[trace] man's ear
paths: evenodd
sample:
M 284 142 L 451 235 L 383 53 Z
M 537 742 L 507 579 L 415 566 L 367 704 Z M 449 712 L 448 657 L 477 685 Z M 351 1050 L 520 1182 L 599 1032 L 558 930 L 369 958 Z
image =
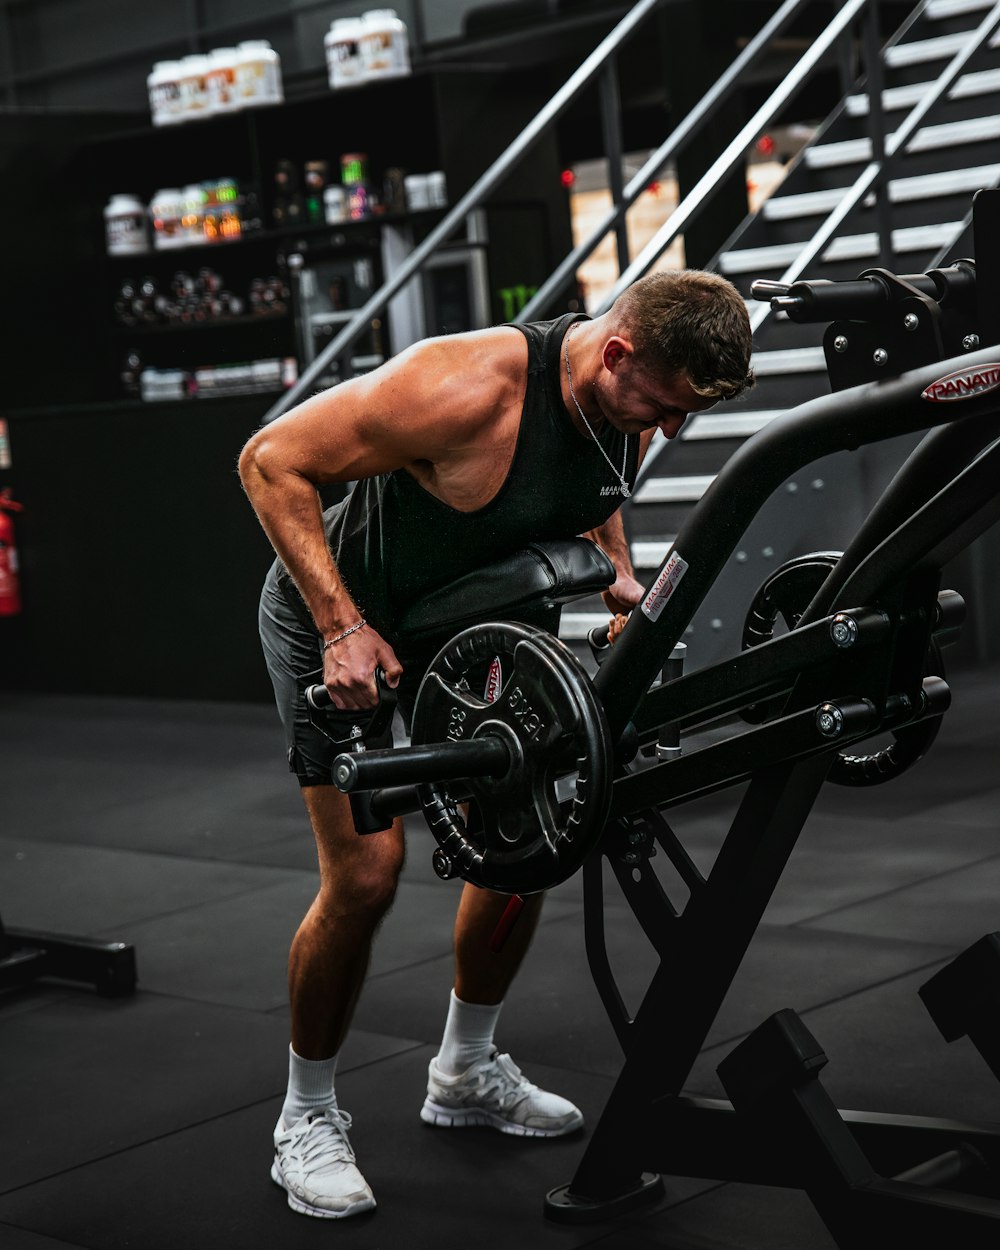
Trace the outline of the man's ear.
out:
M 632 345 L 622 337 L 616 335 L 611 337 L 605 342 L 602 354 L 602 363 L 609 372 L 613 372 L 631 357 L 633 353 Z

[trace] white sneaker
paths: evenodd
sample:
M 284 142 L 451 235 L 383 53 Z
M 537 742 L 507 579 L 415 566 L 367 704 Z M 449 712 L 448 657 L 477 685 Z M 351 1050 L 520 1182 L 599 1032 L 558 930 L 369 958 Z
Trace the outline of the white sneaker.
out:
M 275 1157 L 271 1170 L 271 1179 L 287 1191 L 289 1207 L 300 1213 L 321 1218 L 340 1218 L 373 1209 L 376 1204 L 371 1190 L 355 1164 L 355 1156 L 346 1135 L 352 1123 L 350 1115 L 334 1107 L 308 1112 L 287 1129 L 282 1129 L 280 1119 L 274 1135 Z
M 427 1097 L 421 1111 L 421 1118 L 425 1123 L 442 1127 L 489 1126 L 509 1134 L 534 1137 L 556 1137 L 575 1131 L 583 1125 L 582 1113 L 570 1102 L 559 1096 L 542 1090 L 529 1082 L 509 1056 L 494 1050 L 489 1057 L 476 1063 L 457 1077 L 447 1076 L 439 1069 L 436 1058 L 430 1061 Z

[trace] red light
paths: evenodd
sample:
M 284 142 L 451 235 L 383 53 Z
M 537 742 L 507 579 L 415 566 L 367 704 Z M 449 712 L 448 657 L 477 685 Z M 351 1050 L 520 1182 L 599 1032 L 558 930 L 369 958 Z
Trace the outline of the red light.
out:
M 562 186 L 568 189 L 575 183 L 575 173 L 570 169 L 566 169 L 561 172 L 560 179 Z
M 774 154 L 776 143 L 770 135 L 764 134 L 758 141 L 756 146 L 759 152 L 766 157 L 770 157 Z

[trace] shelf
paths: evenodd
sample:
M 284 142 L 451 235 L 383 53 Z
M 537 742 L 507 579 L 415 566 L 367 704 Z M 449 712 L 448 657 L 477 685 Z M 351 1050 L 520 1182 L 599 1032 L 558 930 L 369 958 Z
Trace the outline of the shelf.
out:
M 291 319 L 291 312 L 286 312 L 230 317 L 207 318 L 200 321 L 172 323 L 155 323 L 139 324 L 134 326 L 114 325 L 114 332 L 117 337 L 123 337 L 178 334 L 210 329 L 243 328 L 260 324 L 270 325 Z
M 146 413 L 151 409 L 165 409 L 171 406 L 186 412 L 199 406 L 203 407 L 207 404 L 222 406 L 227 402 L 237 407 L 255 408 L 260 401 L 274 400 L 287 393 L 285 388 L 234 395 L 152 401 L 144 401 L 137 397 L 123 397 L 79 403 L 8 409 L 5 414 L 8 419 L 51 419 L 55 417 L 66 416 L 85 418 L 108 416 L 119 416 L 131 413 Z
M 120 254 L 105 253 L 106 259 L 113 263 L 145 263 L 175 257 L 195 255 L 202 256 L 215 254 L 257 242 L 274 242 L 274 236 L 268 230 L 259 230 L 241 235 L 237 238 L 220 240 L 213 243 L 192 243 L 166 248 L 153 248 L 144 252 Z
M 378 214 L 362 219 L 349 219 L 333 223 L 310 222 L 264 228 L 243 234 L 236 238 L 206 244 L 192 243 L 170 248 L 155 248 L 143 253 L 115 254 L 105 253 L 107 260 L 116 264 L 143 263 L 182 256 L 205 256 L 253 244 L 283 242 L 300 237 L 305 239 L 346 232 L 361 232 L 366 228 L 403 225 L 414 222 L 425 222 L 443 214 L 447 209 L 436 207 L 406 213 Z

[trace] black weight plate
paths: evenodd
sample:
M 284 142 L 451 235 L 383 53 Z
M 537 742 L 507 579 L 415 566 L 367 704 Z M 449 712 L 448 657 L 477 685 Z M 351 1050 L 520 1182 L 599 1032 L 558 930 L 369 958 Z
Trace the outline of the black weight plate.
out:
M 601 834 L 610 801 L 611 757 L 609 734 L 601 705 L 581 664 L 558 639 L 534 627 L 502 622 L 471 627 L 446 645 L 428 668 L 416 700 L 411 739 L 418 746 L 488 734 L 500 737 L 511 750 L 512 764 L 507 776 L 491 779 L 467 779 L 448 785 L 433 782 L 421 787 L 422 806 L 436 840 L 460 877 L 499 892 L 526 894 L 550 888 L 574 873 Z M 505 670 L 502 687 L 494 703 L 476 695 L 466 677 L 496 656 L 501 655 Z M 468 830 L 452 793 L 472 794 L 481 827 Z M 560 802 L 556 783 L 577 773 L 575 793 Z

